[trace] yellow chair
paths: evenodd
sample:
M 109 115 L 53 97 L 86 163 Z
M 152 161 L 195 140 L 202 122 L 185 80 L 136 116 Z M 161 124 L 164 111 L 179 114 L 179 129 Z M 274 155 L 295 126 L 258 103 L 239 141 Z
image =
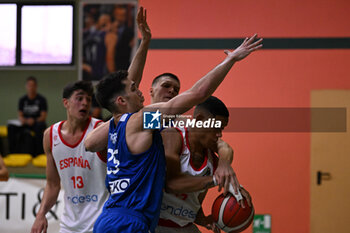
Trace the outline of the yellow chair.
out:
M 1 125 L 0 126 L 0 137 L 7 137 L 8 133 L 7 126 Z
M 38 157 L 33 158 L 32 163 L 35 167 L 46 167 L 47 159 L 46 154 L 41 154 L 37 156 Z
M 3 159 L 6 166 L 11 167 L 24 167 L 28 165 L 28 164 L 32 159 L 32 155 L 28 154 L 9 154 Z

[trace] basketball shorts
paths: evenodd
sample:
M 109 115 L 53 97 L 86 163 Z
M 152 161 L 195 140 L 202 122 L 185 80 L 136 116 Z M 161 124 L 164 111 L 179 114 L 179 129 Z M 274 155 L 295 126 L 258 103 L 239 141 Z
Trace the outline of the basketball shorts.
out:
M 129 233 L 133 233 L 137 232 L 144 233 L 149 233 L 149 227 L 146 222 L 140 214 L 136 214 L 130 210 L 117 208 L 113 208 L 111 209 L 104 209 L 101 214 L 96 221 L 94 226 L 93 233 L 114 233 L 118 232 Z

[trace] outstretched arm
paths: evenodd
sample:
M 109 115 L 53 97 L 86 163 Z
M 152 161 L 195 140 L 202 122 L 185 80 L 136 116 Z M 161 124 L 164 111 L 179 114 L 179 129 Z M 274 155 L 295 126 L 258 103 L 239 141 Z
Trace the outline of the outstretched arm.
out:
M 262 39 L 254 41 L 258 35 L 254 35 L 253 37 L 245 39 L 243 43 L 238 48 L 232 52 L 226 51 L 227 56 L 222 63 L 217 66 L 206 75 L 194 84 L 192 88 L 175 97 L 167 102 L 163 102 L 150 105 L 143 109 L 146 111 L 155 111 L 160 109 L 160 113 L 172 115 L 184 113 L 194 106 L 206 100 L 216 89 L 223 80 L 235 62 L 242 60 L 252 52 L 262 47 L 261 46 Z M 143 111 L 139 111 L 139 112 L 131 116 L 127 124 L 126 135 L 127 144 L 131 153 L 141 153 L 147 150 L 152 144 L 152 130 L 143 130 L 141 122 L 143 122 Z
M 47 156 L 47 165 L 46 170 L 47 182 L 45 188 L 44 193 L 40 207 L 30 233 L 39 233 L 43 232 L 46 233 L 47 231 L 48 224 L 47 220 L 45 216 L 46 214 L 52 207 L 56 203 L 60 188 L 60 179 L 51 150 L 50 145 L 50 127 L 44 132 L 44 138 L 43 142 L 44 150 Z
M 143 7 L 140 7 L 137 16 L 138 27 L 140 31 L 142 36 L 142 40 L 140 45 L 134 57 L 128 70 L 129 74 L 128 73 L 128 78 L 134 81 L 137 86 L 140 84 L 145 64 L 149 45 L 151 37 L 151 32 L 149 27 L 147 23 L 147 14 Z M 84 143 L 86 150 L 90 151 L 95 152 L 101 151 L 107 148 L 108 138 L 109 122 L 105 122 L 100 126 L 95 129 L 88 134 L 86 139 L 85 139 Z
M 138 28 L 141 33 L 142 37 L 141 43 L 129 67 L 128 71 L 129 75 L 128 74 L 129 79 L 130 79 L 135 82 L 136 86 L 138 87 L 141 81 L 144 68 L 150 41 L 151 39 L 151 31 L 147 23 L 147 10 L 142 7 L 141 6 L 138 12 L 137 17 Z
M 196 176 L 192 176 L 181 173 L 180 162 L 180 157 L 182 149 L 182 140 L 181 136 L 176 129 L 172 128 L 171 129 L 163 130 L 162 134 L 163 142 L 167 164 L 166 188 L 165 186 L 166 192 L 175 193 L 188 193 L 210 188 L 215 186 L 213 180 L 213 176 L 206 176 L 202 177 Z
M 255 41 L 257 37 L 256 34 L 250 38 L 246 38 L 242 44 L 238 48 L 231 52 L 227 50 L 224 52 L 228 55 L 223 61 L 193 85 L 193 87 L 179 95 L 167 102 L 159 103 L 148 106 L 154 108 L 162 108 L 161 112 L 168 114 L 180 114 L 187 111 L 195 105 L 200 103 L 207 99 L 217 88 L 224 79 L 227 74 L 234 64 L 234 63 L 243 59 L 249 55 L 252 52 L 262 47 L 262 39 Z

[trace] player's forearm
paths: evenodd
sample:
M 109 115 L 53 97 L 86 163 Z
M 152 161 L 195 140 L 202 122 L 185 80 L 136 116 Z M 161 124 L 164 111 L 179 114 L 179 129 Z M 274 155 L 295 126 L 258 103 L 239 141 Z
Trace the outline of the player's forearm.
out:
M 162 113 L 171 114 L 180 114 L 185 112 L 194 106 L 206 100 L 216 89 L 224 79 L 226 75 L 234 63 L 234 59 L 226 59 L 211 71 L 206 75 L 196 82 L 192 88 L 177 96 L 163 105 Z
M 213 93 L 221 83 L 224 79 L 227 74 L 230 70 L 235 62 L 235 60 L 233 59 L 226 58 L 225 60 L 218 65 L 198 81 L 195 84 L 191 89 L 193 91 L 198 92 L 199 96 L 201 97 L 203 101 L 213 94 Z
M 208 176 L 200 177 L 185 175 L 181 175 L 181 176 L 171 179 L 167 180 L 166 185 L 166 192 L 171 193 L 185 193 L 194 192 L 206 189 L 208 189 L 215 186 L 212 176 Z
M 230 164 L 232 163 L 233 159 L 233 150 L 228 144 L 224 143 L 223 145 L 218 147 L 219 163 L 222 162 L 226 162 Z
M 128 73 L 129 71 L 129 77 L 136 83 L 137 87 L 141 81 L 144 68 L 147 56 L 150 40 L 151 39 L 142 39 L 141 43 L 129 67 Z
M 45 216 L 46 213 L 55 205 L 59 194 L 60 188 L 60 184 L 50 184 L 50 182 L 47 182 L 44 192 L 44 193 L 40 207 L 40 208 L 37 214 L 39 216 Z
M 88 134 L 84 142 L 84 143 L 86 150 L 94 152 L 98 152 L 104 150 L 106 147 L 107 149 L 108 141 L 108 134 L 109 126 L 109 122 L 110 121 L 106 122 L 96 128 Z

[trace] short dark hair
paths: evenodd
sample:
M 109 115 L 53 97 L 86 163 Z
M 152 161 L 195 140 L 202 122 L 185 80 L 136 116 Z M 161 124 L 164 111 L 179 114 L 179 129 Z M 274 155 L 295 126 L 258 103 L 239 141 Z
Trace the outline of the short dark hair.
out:
M 214 117 L 219 115 L 220 116 L 229 117 L 229 112 L 226 106 L 221 100 L 216 97 L 212 96 L 211 96 L 203 102 L 199 104 L 195 107 L 194 114 L 196 115 L 198 112 L 199 111 L 203 109 L 213 115 Z
M 92 84 L 90 81 L 86 81 L 83 80 L 79 81 L 78 81 L 70 83 L 64 87 L 63 92 L 63 98 L 67 98 L 66 99 L 70 98 L 74 91 L 78 90 L 82 90 L 86 92 L 89 96 L 93 96 L 93 92 L 94 93 Z
M 166 76 L 171 78 L 175 80 L 180 83 L 180 81 L 176 75 L 172 73 L 165 73 L 161 74 L 155 77 L 152 82 L 152 86 L 154 86 L 157 82 L 158 84 L 159 79 Z
M 33 81 L 36 85 L 37 83 L 37 79 L 33 76 L 29 76 L 28 78 L 27 76 L 26 82 L 31 81 Z
M 128 73 L 126 70 L 119 70 L 121 71 L 114 72 L 107 75 L 101 80 L 98 83 L 95 95 L 97 101 L 102 107 L 107 109 L 108 110 L 112 113 L 114 113 L 118 111 L 118 110 L 117 106 L 113 103 L 117 95 L 124 95 L 125 93 L 125 84 L 122 82 L 127 79 Z

